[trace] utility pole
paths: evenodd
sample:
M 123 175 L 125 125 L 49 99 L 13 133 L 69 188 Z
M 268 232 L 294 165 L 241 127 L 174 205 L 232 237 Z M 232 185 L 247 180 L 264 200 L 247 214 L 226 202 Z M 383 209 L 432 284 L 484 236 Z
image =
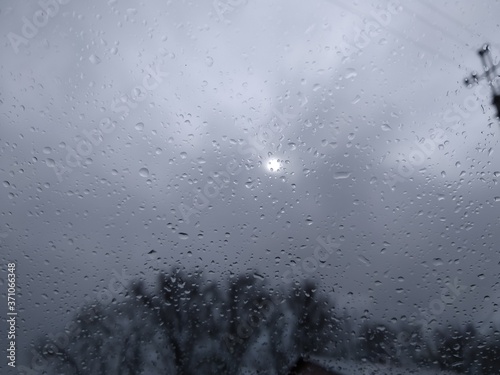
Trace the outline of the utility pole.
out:
M 495 106 L 497 111 L 497 117 L 500 118 L 500 90 L 497 85 L 496 78 L 499 77 L 496 70 L 499 64 L 495 64 L 491 55 L 491 51 L 489 45 L 485 44 L 482 48 L 478 50 L 478 55 L 479 55 L 484 69 L 484 73 L 480 75 L 474 72 L 469 77 L 464 79 L 464 84 L 468 87 L 472 86 L 472 84 L 478 84 L 481 79 L 486 79 L 488 83 L 491 88 L 493 97 L 491 104 Z

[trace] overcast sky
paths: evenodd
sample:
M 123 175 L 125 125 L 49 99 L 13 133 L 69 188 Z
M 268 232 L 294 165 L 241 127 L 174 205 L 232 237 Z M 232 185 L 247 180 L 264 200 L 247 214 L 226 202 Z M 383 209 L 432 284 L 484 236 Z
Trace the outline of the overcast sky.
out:
M 482 72 L 477 50 L 490 41 L 493 56 L 500 56 L 496 44 L 500 4 L 490 1 L 471 4 L 467 1 L 392 3 L 381 1 L 353 5 L 344 0 L 285 1 L 237 0 L 216 2 L 160 1 L 113 1 L 59 2 L 45 19 L 37 2 L 0 2 L 0 155 L 0 258 L 4 264 L 16 260 L 25 330 L 20 340 L 61 327 L 69 318 L 68 313 L 107 287 L 115 273 L 150 279 L 159 265 L 204 269 L 210 279 L 254 269 L 278 285 L 288 283 L 293 263 L 314 279 L 343 306 L 369 310 L 373 318 L 388 320 L 416 314 L 440 296 L 449 281 L 464 286 L 458 297 L 434 317 L 440 322 L 488 319 L 500 300 L 499 288 L 498 225 L 500 207 L 498 145 L 500 129 L 485 81 L 480 90 L 463 86 L 463 78 L 473 71 Z M 340 244 L 335 250 L 315 252 L 322 240 Z

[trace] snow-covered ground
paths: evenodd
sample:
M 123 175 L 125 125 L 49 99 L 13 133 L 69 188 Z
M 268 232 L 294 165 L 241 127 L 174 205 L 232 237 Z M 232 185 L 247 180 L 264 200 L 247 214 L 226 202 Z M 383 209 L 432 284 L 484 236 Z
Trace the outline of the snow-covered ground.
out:
M 380 364 L 362 363 L 351 361 L 334 360 L 325 358 L 314 358 L 311 360 L 329 370 L 338 372 L 343 375 L 423 375 L 457 375 L 457 373 L 446 371 L 441 371 L 434 369 L 403 368 L 399 367 Z

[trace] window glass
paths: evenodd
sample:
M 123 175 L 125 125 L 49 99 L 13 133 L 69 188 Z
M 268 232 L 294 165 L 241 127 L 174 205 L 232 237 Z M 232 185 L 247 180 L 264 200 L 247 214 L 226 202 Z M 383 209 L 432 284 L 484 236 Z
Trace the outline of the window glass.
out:
M 500 165 L 498 154 L 500 95 L 497 67 L 500 50 L 498 15 L 500 5 L 494 2 L 430 2 L 318 0 L 117 1 L 40 0 L 1 3 L 0 8 L 0 189 L 0 234 L 2 342 L 2 374 L 71 374 L 258 373 L 281 374 L 327 371 L 348 374 L 376 371 L 492 374 L 500 368 L 498 223 Z

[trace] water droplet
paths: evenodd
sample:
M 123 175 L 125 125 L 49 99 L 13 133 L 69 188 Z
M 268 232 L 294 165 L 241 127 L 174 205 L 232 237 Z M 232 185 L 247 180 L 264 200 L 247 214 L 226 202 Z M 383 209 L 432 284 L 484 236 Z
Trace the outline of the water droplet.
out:
M 336 172 L 334 176 L 334 179 L 346 179 L 350 177 L 351 176 L 351 172 L 341 171 L 340 172 Z
M 437 267 L 438 266 L 440 266 L 444 264 L 443 260 L 440 258 L 434 258 L 433 261 L 433 265 Z
M 359 260 L 363 263 L 368 266 L 372 265 L 371 264 L 370 260 L 366 257 L 362 255 L 360 255 L 358 256 L 358 260 Z
M 355 69 L 351 68 L 350 68 L 346 70 L 348 71 L 347 72 L 345 76 L 345 79 L 348 79 L 353 78 L 357 76 L 357 71 Z
M 89 57 L 89 60 L 91 63 L 96 65 L 100 63 L 101 61 L 101 60 L 97 55 L 93 54 Z
M 382 130 L 385 131 L 390 131 L 393 129 L 387 124 L 382 124 L 381 127 Z
M 139 131 L 142 131 L 144 128 L 144 124 L 143 122 L 139 122 L 135 125 L 135 129 Z
M 149 175 L 149 170 L 146 168 L 141 168 L 139 171 L 139 175 L 142 177 L 148 177 Z
M 213 65 L 214 61 L 212 57 L 211 56 L 207 56 L 205 59 L 205 62 L 207 66 L 211 67 Z
M 183 240 L 187 240 L 189 237 L 189 235 L 187 233 L 183 232 L 179 232 L 179 238 Z
M 495 202 L 500 202 L 500 196 L 495 196 L 497 197 L 494 197 Z

